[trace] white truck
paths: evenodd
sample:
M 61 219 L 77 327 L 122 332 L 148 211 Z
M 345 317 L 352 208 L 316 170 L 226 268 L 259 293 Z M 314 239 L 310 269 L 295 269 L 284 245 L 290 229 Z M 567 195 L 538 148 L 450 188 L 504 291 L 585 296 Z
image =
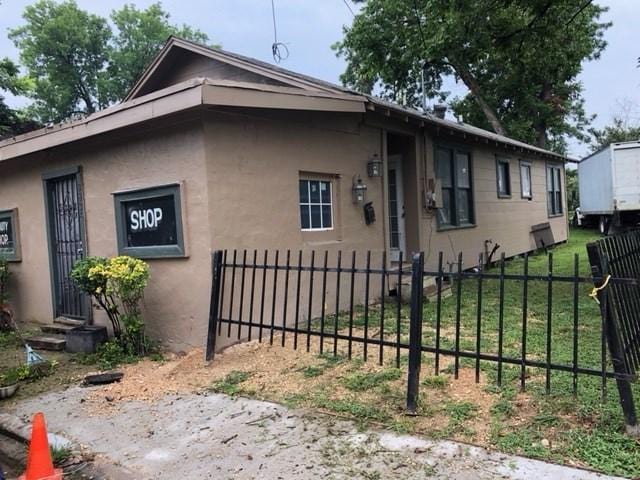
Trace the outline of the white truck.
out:
M 605 235 L 614 229 L 632 226 L 640 225 L 640 140 L 630 142 L 614 143 L 580 160 L 578 167 L 579 197 L 580 205 L 576 215 L 577 225 L 592 224 L 598 225 L 600 232 Z

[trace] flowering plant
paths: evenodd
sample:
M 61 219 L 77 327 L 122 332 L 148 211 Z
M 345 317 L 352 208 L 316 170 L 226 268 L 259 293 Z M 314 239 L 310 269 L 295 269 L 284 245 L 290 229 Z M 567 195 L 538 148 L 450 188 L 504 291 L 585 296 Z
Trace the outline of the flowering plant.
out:
M 92 296 L 106 313 L 112 324 L 115 337 L 130 354 L 144 355 L 147 343 L 145 337 L 140 305 L 149 277 L 149 266 L 144 261 L 127 256 L 120 256 L 107 259 L 103 257 L 88 257 L 77 262 L 71 272 L 71 276 L 80 289 Z

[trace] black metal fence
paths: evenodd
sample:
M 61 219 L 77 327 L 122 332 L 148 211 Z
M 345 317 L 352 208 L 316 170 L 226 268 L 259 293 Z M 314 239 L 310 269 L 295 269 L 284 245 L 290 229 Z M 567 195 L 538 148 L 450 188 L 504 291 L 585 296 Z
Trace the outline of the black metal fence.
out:
M 638 433 L 636 412 L 630 382 L 635 376 L 640 366 L 640 286 L 636 283 L 621 283 L 612 280 L 622 277 L 640 279 L 640 231 L 636 230 L 622 234 L 604 238 L 587 246 L 588 255 L 595 281 L 597 295 L 604 324 L 613 368 L 617 375 L 617 385 L 627 428 Z
M 632 370 L 613 369 L 607 355 L 607 329 L 598 306 L 589 295 L 593 285 L 605 282 L 613 289 L 638 288 L 637 276 L 621 270 L 621 276 L 604 274 L 581 275 L 579 257 L 575 255 L 568 266 L 565 260 L 562 273 L 554 273 L 554 254 L 527 256 L 507 262 L 503 254 L 492 268 L 482 268 L 483 257 L 466 266 L 462 254 L 446 264 L 444 254 L 439 254 L 435 271 L 425 270 L 425 256 L 421 253 L 413 256 L 409 265 L 401 257 L 389 267 L 385 253 L 343 253 L 244 251 L 214 251 L 211 309 L 206 354 L 207 360 L 212 358 L 217 344 L 223 339 L 227 343 L 255 339 L 306 350 L 371 360 L 372 356 L 381 364 L 389 360 L 399 367 L 408 364 L 407 410 L 415 413 L 421 366 L 427 361 L 437 376 L 446 368 L 457 378 L 462 367 L 473 369 L 477 383 L 487 371 L 499 385 L 516 380 L 523 390 L 529 382 L 542 382 L 547 393 L 552 391 L 554 375 L 570 381 L 573 394 L 578 394 L 579 376 L 598 377 L 604 397 L 609 378 L 628 383 L 634 378 Z M 634 352 L 629 360 L 639 360 Z

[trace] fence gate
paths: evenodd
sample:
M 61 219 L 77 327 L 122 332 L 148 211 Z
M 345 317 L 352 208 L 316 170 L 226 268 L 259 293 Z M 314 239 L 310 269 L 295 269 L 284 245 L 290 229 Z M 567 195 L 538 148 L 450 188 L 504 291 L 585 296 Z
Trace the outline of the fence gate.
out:
M 636 283 L 625 283 L 611 282 L 612 278 L 640 279 L 640 229 L 626 233 L 604 238 L 587 246 L 588 253 L 608 345 L 626 425 L 629 433 L 635 436 L 640 434 L 630 381 L 635 379 L 640 363 L 640 286 Z

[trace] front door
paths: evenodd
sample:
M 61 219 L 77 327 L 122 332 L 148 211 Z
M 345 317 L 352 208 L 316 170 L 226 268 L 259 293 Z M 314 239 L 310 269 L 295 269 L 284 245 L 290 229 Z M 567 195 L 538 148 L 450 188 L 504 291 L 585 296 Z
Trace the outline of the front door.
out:
M 87 298 L 78 289 L 70 276 L 71 269 L 76 262 L 84 257 L 84 214 L 83 203 L 78 178 L 78 172 L 67 175 L 46 179 L 45 188 L 47 199 L 50 261 L 52 272 L 52 281 L 54 308 L 54 317 L 63 316 L 76 319 L 87 320 L 88 307 Z
M 388 191 L 390 247 L 390 259 L 395 262 L 399 261 L 400 252 L 403 252 L 403 258 L 406 259 L 405 242 L 404 201 L 402 165 L 402 157 L 399 155 L 390 155 L 388 161 Z

